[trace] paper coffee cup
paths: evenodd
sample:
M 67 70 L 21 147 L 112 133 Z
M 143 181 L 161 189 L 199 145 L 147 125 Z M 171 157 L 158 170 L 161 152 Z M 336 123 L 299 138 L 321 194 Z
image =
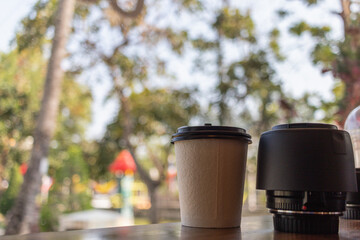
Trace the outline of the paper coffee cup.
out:
M 179 128 L 177 133 L 173 137 L 178 175 L 181 221 L 184 226 L 212 228 L 240 227 L 245 174 L 248 144 L 250 143 L 251 136 L 247 134 L 244 129 L 238 128 L 206 125 L 198 127 L 187 127 Z

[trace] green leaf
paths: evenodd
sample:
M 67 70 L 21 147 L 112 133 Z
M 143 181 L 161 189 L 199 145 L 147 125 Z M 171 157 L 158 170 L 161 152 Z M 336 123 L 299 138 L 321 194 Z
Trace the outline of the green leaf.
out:
M 325 38 L 327 33 L 329 33 L 331 30 L 332 29 L 328 26 L 323 26 L 321 27 L 311 27 L 309 30 L 312 36 L 314 37 Z
M 282 61 L 286 59 L 285 58 L 281 53 L 280 48 L 278 41 L 278 40 L 280 36 L 280 31 L 276 28 L 275 28 L 270 32 L 269 37 L 270 39 L 269 46 L 278 61 Z
M 190 41 L 192 42 L 193 47 L 201 51 L 211 50 L 215 48 L 217 46 L 216 42 L 212 41 L 208 41 L 204 39 L 200 38 Z
M 281 10 L 277 10 L 276 13 L 279 17 L 280 18 L 284 18 L 290 15 L 291 13 L 289 11 L 280 9 Z
M 11 170 L 10 176 L 9 185 L 5 192 L 2 194 L 0 202 L 0 213 L 4 215 L 5 216 L 6 214 L 11 208 L 15 202 L 16 198 L 17 197 L 21 187 L 22 181 L 23 183 L 23 178 L 20 172 L 19 168 L 20 167 L 16 164 L 15 163 Z
M 314 64 L 320 63 L 326 68 L 330 68 L 336 58 L 336 54 L 332 51 L 331 46 L 326 44 L 326 45 L 319 43 L 315 45 L 315 47 L 311 54 L 313 61 Z
M 223 8 L 220 12 L 216 19 L 215 24 L 214 22 L 213 27 L 217 29 L 218 32 L 222 34 L 226 37 L 230 39 L 234 39 L 238 38 L 249 42 L 253 44 L 256 40 L 254 36 L 254 30 L 255 26 L 249 11 L 245 14 L 240 13 L 239 9 Z
M 290 27 L 290 30 L 289 28 L 290 33 L 294 34 L 298 36 L 302 35 L 304 32 L 309 30 L 310 28 L 310 27 L 306 22 L 302 21 L 298 23 L 293 25 L 294 26 Z
M 323 0 L 302 0 L 306 3 L 308 3 L 306 4 L 310 6 L 315 5 L 317 4 L 321 1 Z

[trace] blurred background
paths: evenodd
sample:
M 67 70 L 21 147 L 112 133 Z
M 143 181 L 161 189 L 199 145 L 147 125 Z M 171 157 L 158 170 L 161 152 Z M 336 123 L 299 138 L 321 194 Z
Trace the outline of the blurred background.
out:
M 260 133 L 279 123 L 312 121 L 337 124 L 341 129 L 349 112 L 360 104 L 360 2 L 353 0 L 293 0 L 259 1 L 161 0 L 1 0 L 0 5 L 0 221 L 1 234 L 15 234 L 42 231 L 55 231 L 120 226 L 176 221 L 180 219 L 174 150 L 170 143 L 171 136 L 178 127 L 186 125 L 202 125 L 210 121 L 213 125 L 227 125 L 245 128 L 254 137 L 248 155 L 243 212 L 244 216 L 266 213 L 264 194 L 255 190 L 257 145 Z

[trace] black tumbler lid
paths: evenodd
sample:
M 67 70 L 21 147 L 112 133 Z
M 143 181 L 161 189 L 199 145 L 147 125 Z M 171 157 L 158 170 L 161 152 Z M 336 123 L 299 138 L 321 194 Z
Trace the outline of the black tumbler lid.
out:
M 178 141 L 196 139 L 218 138 L 240 139 L 245 140 L 249 143 L 251 143 L 251 136 L 247 133 L 245 129 L 236 127 L 222 126 L 213 126 L 209 123 L 204 124 L 206 125 L 200 126 L 185 126 L 178 128 L 176 133 L 172 135 L 171 143 Z
M 272 128 L 272 130 L 289 129 L 298 129 L 309 128 L 326 129 L 333 129 L 337 130 L 338 129 L 337 126 L 331 124 L 317 123 L 291 123 L 289 124 L 283 124 L 277 125 Z
M 350 136 L 346 131 L 338 130 L 336 126 L 327 124 L 309 123 L 303 123 L 299 124 L 286 124 L 276 126 L 270 131 L 265 132 L 261 135 L 258 150 L 257 177 L 257 188 L 267 190 L 302 191 L 327 191 L 331 192 L 352 191 L 357 191 L 353 151 Z

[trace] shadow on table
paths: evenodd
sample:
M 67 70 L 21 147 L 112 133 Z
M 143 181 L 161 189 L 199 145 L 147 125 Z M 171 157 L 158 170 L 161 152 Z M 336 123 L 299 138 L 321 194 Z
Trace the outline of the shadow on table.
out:
M 215 239 L 236 239 L 240 240 L 241 238 L 241 229 L 239 228 L 216 229 L 196 228 L 182 226 L 181 225 L 180 238 L 182 240 L 186 240 L 195 239 L 200 240 L 204 239 L 208 239 L 211 237 L 212 240 Z

